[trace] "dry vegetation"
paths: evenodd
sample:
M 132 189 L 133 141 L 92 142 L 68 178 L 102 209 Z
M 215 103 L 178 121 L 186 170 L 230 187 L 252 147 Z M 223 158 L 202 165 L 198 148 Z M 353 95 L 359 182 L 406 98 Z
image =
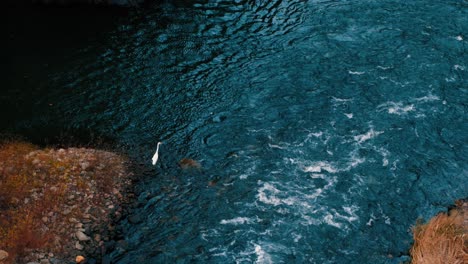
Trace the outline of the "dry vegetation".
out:
M 456 208 L 447 213 L 440 213 L 425 224 L 418 224 L 413 228 L 414 244 L 410 251 L 413 264 L 461 264 L 468 263 L 468 244 L 467 235 L 468 229 L 467 225 L 468 221 L 468 203 L 464 202 L 458 202 Z
M 61 256 L 69 259 L 77 252 L 68 252 L 76 249 L 75 240 L 76 224 L 89 223 L 90 229 L 97 232 L 99 226 L 105 226 L 112 208 L 122 199 L 121 193 L 129 182 L 124 164 L 125 160 L 118 155 L 108 152 L 89 149 L 72 148 L 68 149 L 48 149 L 40 150 L 34 145 L 22 142 L 8 142 L 0 144 L 0 249 L 8 252 L 9 256 L 5 263 L 14 263 L 22 260 L 33 252 L 43 252 L 47 256 Z M 99 248 L 99 241 L 85 241 L 87 246 Z M 97 209 L 102 216 L 93 217 L 90 212 L 91 208 Z

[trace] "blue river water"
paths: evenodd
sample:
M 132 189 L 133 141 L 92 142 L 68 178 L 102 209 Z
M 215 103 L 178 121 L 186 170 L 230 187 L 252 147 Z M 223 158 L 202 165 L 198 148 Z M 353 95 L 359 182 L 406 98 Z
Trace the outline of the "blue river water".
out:
M 56 55 L 61 67 L 49 67 L 24 95 L 11 87 L 0 100 L 18 112 L 14 120 L 2 113 L 15 132 L 57 128 L 84 129 L 111 136 L 120 144 L 127 146 L 128 155 L 145 169 L 138 186 L 138 206 L 133 213 L 142 218 L 136 224 L 123 219 L 121 226 L 128 247 L 116 249 L 109 254 L 114 263 L 398 263 L 405 259 L 412 242 L 411 227 L 420 216 L 426 220 L 458 199 L 468 196 L 468 124 L 467 120 L 468 40 L 468 5 L 466 1 L 370 1 L 298 1 L 292 0 L 248 1 L 195 0 L 191 1 L 168 1 L 132 11 L 96 36 L 72 42 L 66 56 Z M 200 162 L 202 169 L 182 170 L 177 163 L 181 158 L 190 158 Z M 157 141 L 162 141 L 157 166 L 150 166 Z

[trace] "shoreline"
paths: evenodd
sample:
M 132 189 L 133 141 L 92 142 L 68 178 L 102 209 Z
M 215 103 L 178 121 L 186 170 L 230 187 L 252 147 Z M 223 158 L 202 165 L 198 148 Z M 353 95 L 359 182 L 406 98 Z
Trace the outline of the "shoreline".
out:
M 51 148 L 40 149 L 32 144 L 21 142 L 11 142 L 0 145 L 0 193 L 8 194 L 0 200 L 0 236 L 1 252 L 7 252 L 8 257 L 2 257 L 0 253 L 0 262 L 5 264 L 29 262 L 42 264 L 75 263 L 105 263 L 106 250 L 117 246 L 125 247 L 125 241 L 114 241 L 116 234 L 115 224 L 125 215 L 125 208 L 130 204 L 133 173 L 129 172 L 126 158 L 111 152 L 86 148 L 55 149 Z

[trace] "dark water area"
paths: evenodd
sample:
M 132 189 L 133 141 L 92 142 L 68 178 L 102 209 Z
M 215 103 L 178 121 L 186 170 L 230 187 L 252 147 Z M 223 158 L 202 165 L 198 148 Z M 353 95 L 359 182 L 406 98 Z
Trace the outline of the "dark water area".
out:
M 106 39 L 101 35 L 116 29 L 120 19 L 126 20 L 129 11 L 123 8 L 101 7 L 100 8 L 83 5 L 64 6 L 56 5 L 49 6 L 45 5 L 10 4 L 6 5 L 6 10 L 1 27 L 5 37 L 3 41 L 2 58 L 5 62 L 1 64 L 1 106 L 2 130 L 17 132 L 38 143 L 44 143 L 44 139 L 53 140 L 61 133 L 67 133 L 66 125 L 57 123 L 42 124 L 43 118 L 52 112 L 53 105 L 43 97 L 55 89 L 59 94 L 62 87 L 50 85 L 49 75 L 54 72 L 68 71 L 70 67 L 77 63 L 76 58 L 83 51 L 95 46 L 105 45 Z M 74 131 L 68 134 L 78 137 L 85 134 L 91 134 L 90 130 L 83 129 L 79 134 Z M 22 126 L 18 129 L 14 126 Z
M 6 62 L 2 67 L 0 102 L 1 131 L 23 135 L 35 142 L 63 134 L 86 138 L 103 135 L 116 144 L 125 146 L 126 154 L 144 169 L 138 184 L 138 207 L 132 212 L 142 218 L 137 222 L 121 221 L 122 236 L 128 243 L 127 249 L 115 248 L 109 255 L 114 263 L 396 263 L 405 259 L 412 242 L 410 229 L 418 217 L 427 219 L 459 199 L 468 196 L 467 144 L 468 6 L 465 1 L 245 1 L 168 1 L 125 11 L 89 11 L 85 17 L 50 10 L 9 17 Z M 176 163 L 183 158 L 192 158 L 201 163 L 203 169 L 182 171 Z M 163 141 L 157 166 L 150 166 L 157 141 Z

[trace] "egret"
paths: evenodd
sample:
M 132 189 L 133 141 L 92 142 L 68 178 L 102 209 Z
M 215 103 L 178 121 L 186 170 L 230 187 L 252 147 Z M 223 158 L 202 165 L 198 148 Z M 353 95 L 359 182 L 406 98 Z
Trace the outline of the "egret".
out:
M 158 142 L 156 151 L 153 157 L 152 158 L 152 164 L 155 165 L 158 159 L 158 153 L 160 144 L 163 144 L 160 142 Z

